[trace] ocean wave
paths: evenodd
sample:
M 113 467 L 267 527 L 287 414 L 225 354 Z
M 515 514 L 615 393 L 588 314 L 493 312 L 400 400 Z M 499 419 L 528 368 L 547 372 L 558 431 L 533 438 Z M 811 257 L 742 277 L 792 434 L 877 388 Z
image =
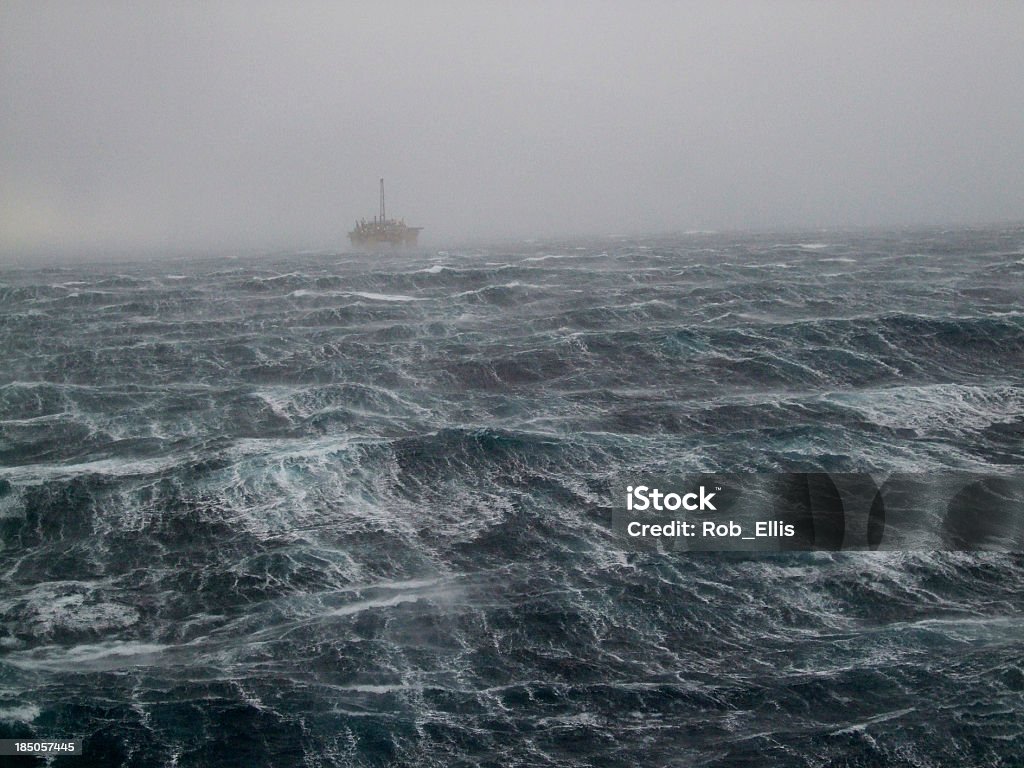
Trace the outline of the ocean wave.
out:
M 1024 463 L 1024 324 L 1019 305 L 1021 230 L 936 233 L 802 233 L 547 241 L 433 255 L 308 253 L 8 271 L 0 273 L 0 649 L 0 726 L 40 737 L 56 722 L 111 764 L 215 763 L 224 732 L 264 734 L 250 762 L 424 765 L 638 763 L 978 764 L 1015 758 L 1024 675 L 1019 646 L 1024 560 L 1014 552 L 789 552 L 772 555 L 627 551 L 610 523 L 617 481 L 693 472 L 896 472 L 1007 471 Z

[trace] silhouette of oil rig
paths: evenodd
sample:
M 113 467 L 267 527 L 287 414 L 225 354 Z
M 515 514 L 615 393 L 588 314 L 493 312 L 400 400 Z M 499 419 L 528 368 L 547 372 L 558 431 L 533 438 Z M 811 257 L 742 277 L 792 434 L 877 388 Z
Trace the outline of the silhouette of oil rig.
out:
M 348 233 L 352 246 L 378 246 L 382 245 L 405 246 L 412 246 L 416 245 L 419 233 L 423 227 L 410 227 L 405 224 L 404 220 L 388 219 L 385 212 L 384 179 L 380 178 L 380 208 L 379 215 L 371 220 L 362 219 L 356 222 L 354 229 Z

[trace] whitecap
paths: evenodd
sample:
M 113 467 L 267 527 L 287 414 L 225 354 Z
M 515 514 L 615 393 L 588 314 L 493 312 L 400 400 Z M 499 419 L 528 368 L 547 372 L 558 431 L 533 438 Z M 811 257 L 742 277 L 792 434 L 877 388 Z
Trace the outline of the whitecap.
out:
M 369 292 L 353 292 L 349 295 L 352 295 L 371 300 L 394 302 L 402 302 L 423 301 L 424 299 L 404 295 L 394 294 L 384 294 Z
M 0 708 L 0 722 L 5 721 L 12 721 L 33 722 L 41 713 L 41 709 L 35 705 L 30 704 L 6 708 Z
M 994 424 L 1014 422 L 1024 410 L 1024 393 L 1019 388 L 1010 386 L 985 387 L 974 385 L 944 384 L 893 387 L 832 395 L 827 398 L 857 409 L 872 422 L 890 428 L 907 428 L 928 434 L 950 430 L 961 433 L 970 430 L 982 430 Z
M 17 668 L 28 670 L 79 672 L 90 671 L 103 671 L 129 667 L 151 665 L 157 656 L 168 650 L 169 646 L 157 644 L 127 641 L 113 641 L 97 644 L 84 644 L 68 648 L 60 646 L 44 646 L 27 651 L 8 654 L 2 661 Z
M 548 254 L 541 256 L 533 256 L 524 258 L 523 261 L 527 261 L 538 262 L 547 260 L 571 258 L 569 255 L 561 254 Z

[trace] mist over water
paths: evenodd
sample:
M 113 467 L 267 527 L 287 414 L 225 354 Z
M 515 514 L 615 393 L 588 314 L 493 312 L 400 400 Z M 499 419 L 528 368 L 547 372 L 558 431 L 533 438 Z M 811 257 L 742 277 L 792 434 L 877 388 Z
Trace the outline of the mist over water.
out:
M 1020 222 L 1024 205 L 1024 44 L 1024 6 L 1018 3 L 908 2 L 578 2 L 419 2 L 146 4 L 9 0 L 0 7 L 0 261 L 26 254 L 189 253 L 336 248 L 355 220 L 375 213 L 377 178 L 387 178 L 391 213 L 424 230 L 422 242 L 436 249 L 471 238 L 589 235 L 716 229 Z
M 1018 554 L 796 553 L 769 557 L 627 552 L 612 535 L 610 488 L 617 479 L 667 471 L 995 471 L 1024 462 L 1024 228 L 1001 228 L 547 240 L 475 249 L 365 254 L 317 252 L 251 259 L 204 258 L 8 267 L 0 275 L 0 736 L 85 736 L 86 752 L 75 765 L 784 765 L 999 765 L 1022 754 L 1024 564 Z

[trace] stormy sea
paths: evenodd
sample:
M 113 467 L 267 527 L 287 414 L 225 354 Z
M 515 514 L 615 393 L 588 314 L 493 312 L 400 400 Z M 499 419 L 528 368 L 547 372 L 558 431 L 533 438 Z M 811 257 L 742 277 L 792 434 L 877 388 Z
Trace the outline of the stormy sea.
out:
M 1014 552 L 791 552 L 771 556 L 631 550 L 611 531 L 613 483 L 658 472 L 981 473 L 1024 465 L 1024 226 L 983 228 L 682 235 L 515 242 L 448 250 L 287 253 L 241 257 L 39 260 L 0 267 L 0 738 L 83 739 L 82 756 L 10 757 L 5 765 L 144 766 L 1024 766 L 1024 556 Z

